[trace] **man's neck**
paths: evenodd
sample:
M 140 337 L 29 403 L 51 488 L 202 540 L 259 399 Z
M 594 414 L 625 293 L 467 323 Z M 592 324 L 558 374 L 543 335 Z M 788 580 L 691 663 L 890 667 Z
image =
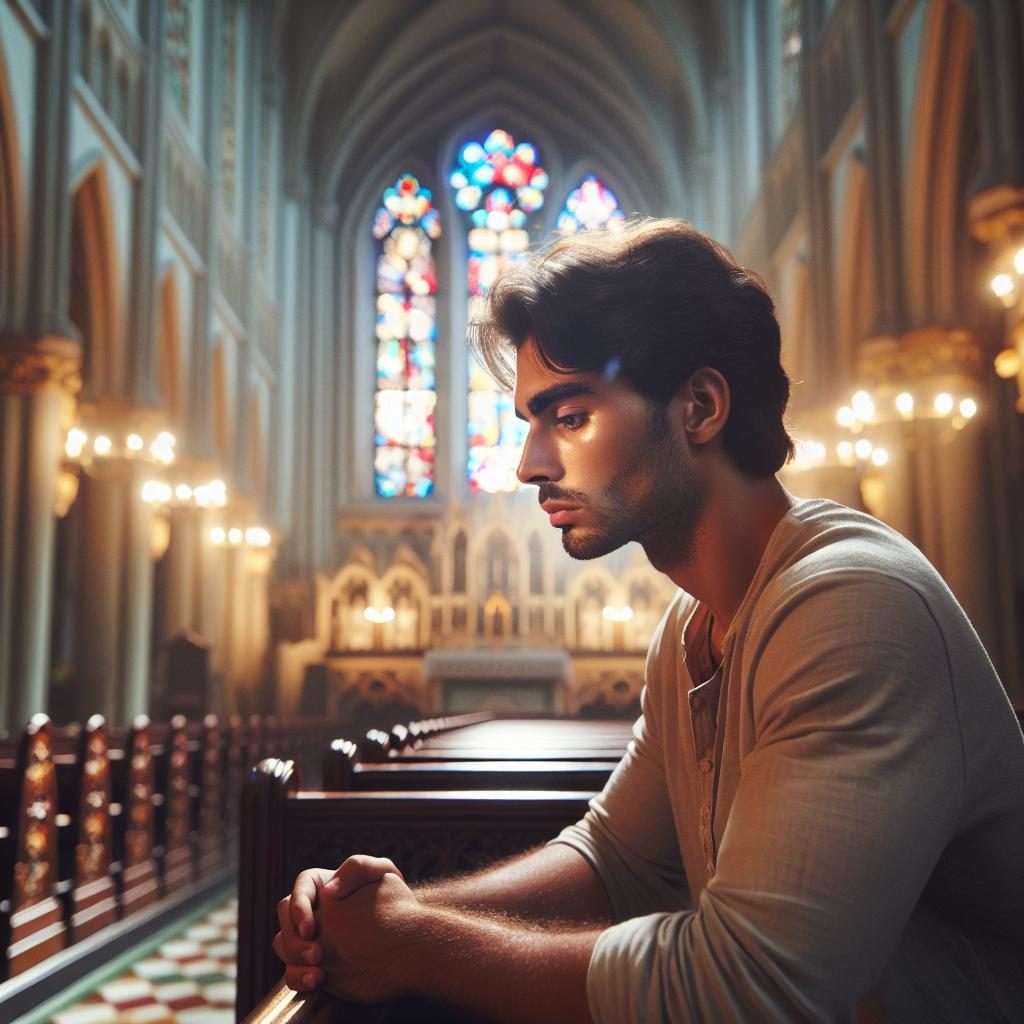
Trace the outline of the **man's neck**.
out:
M 721 653 L 721 643 L 742 601 L 776 526 L 794 505 L 795 500 L 775 477 L 753 480 L 731 469 L 715 476 L 708 488 L 706 502 L 700 518 L 691 557 L 674 564 L 662 564 L 656 552 L 644 545 L 652 564 L 671 579 L 675 584 L 707 606 L 713 613 L 712 648 L 718 657 Z

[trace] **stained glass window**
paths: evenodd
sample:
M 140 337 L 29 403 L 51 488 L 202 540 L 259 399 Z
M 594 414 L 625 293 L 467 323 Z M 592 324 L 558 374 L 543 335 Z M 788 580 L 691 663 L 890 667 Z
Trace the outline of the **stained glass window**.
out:
M 542 207 L 549 177 L 540 165 L 535 147 L 525 141 L 517 143 L 509 133 L 494 129 L 483 142 L 470 141 L 459 150 L 458 165 L 449 176 L 457 207 L 467 214 L 467 280 L 470 299 L 470 320 L 501 270 L 523 256 L 529 245 L 528 216 Z M 514 416 L 511 399 L 470 356 L 468 370 L 469 390 L 468 413 L 468 477 L 471 490 L 494 492 L 517 488 L 515 473 L 525 435 L 525 426 Z
M 595 175 L 590 175 L 581 182 L 569 195 L 557 221 L 557 230 L 564 235 L 570 235 L 581 231 L 603 227 L 616 231 L 623 226 L 625 219 L 615 195 Z
M 383 497 L 404 496 L 423 497 L 432 493 L 434 482 L 436 381 L 435 368 L 437 281 L 431 243 L 441 235 L 441 221 L 430 194 L 413 175 L 403 175 L 385 194 L 373 222 L 373 234 L 378 243 L 376 273 L 377 310 L 376 325 L 375 464 L 376 492 Z

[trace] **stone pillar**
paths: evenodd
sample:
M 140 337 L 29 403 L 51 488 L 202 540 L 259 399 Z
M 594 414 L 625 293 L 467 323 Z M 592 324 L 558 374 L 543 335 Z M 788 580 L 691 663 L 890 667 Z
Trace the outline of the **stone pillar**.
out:
M 871 426 L 872 438 L 886 444 L 891 461 L 875 474 L 884 489 L 885 518 L 920 548 L 943 576 L 966 611 L 1013 696 L 1021 685 L 1016 633 L 1013 620 L 1014 590 L 1006 527 L 998 510 L 1004 507 L 1003 468 L 992 464 L 992 436 L 984 420 L 994 412 L 984 367 L 982 339 L 968 331 L 927 328 L 861 346 L 860 377 L 869 383 L 876 397 L 891 401 L 900 390 L 915 394 L 918 406 L 912 419 Z M 978 418 L 934 417 L 929 405 L 939 392 L 974 397 L 979 406 Z
M 196 511 L 190 508 L 181 507 L 172 510 L 170 538 L 167 554 L 166 590 L 164 599 L 162 620 L 159 631 L 160 643 L 164 643 L 177 633 L 195 628 L 196 568 L 197 564 L 196 549 L 197 537 Z
M 125 540 L 126 480 L 110 466 L 110 475 L 99 478 L 88 474 L 83 474 L 78 497 L 81 532 L 77 642 L 76 669 L 80 684 L 75 714 L 82 717 L 96 713 L 104 715 L 108 721 L 117 721 L 117 696 L 121 674 L 121 614 Z
M 148 714 L 150 710 L 150 684 L 153 594 L 153 560 L 151 548 L 153 521 L 152 508 L 140 498 L 144 474 L 139 467 L 132 467 L 128 482 L 127 505 L 124 516 L 125 540 L 122 607 L 124 616 L 123 641 L 124 676 L 118 694 L 116 721 L 128 724 L 137 714 Z
M 62 422 L 71 399 L 80 387 L 78 344 L 66 338 L 52 337 L 33 340 L 0 337 L 0 581 L 0 728 L 20 729 L 34 713 L 46 710 L 47 702 L 55 529 L 54 505 L 63 446 Z
M 878 308 L 874 333 L 879 336 L 896 334 L 903 330 L 905 319 L 905 285 L 903 272 L 901 180 L 899 148 L 898 107 L 894 79 L 890 36 L 886 27 L 882 0 L 869 0 L 863 6 L 863 16 L 856 19 L 860 30 L 861 79 L 864 84 L 866 139 L 866 165 L 870 196 L 874 259 L 872 264 Z
M 253 706 L 246 676 L 246 643 L 247 623 L 246 604 L 247 600 L 245 563 L 247 555 L 245 547 L 233 546 L 225 549 L 226 584 L 223 644 L 225 701 L 230 711 L 252 713 L 257 709 Z

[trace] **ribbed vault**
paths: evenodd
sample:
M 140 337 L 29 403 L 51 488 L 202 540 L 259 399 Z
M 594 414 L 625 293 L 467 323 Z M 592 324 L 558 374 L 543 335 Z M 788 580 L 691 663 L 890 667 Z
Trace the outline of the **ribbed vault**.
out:
M 688 180 L 688 169 L 706 145 L 706 98 L 723 49 L 720 5 L 671 3 L 664 0 L 608 3 L 604 0 L 353 0 L 294 0 L 281 11 L 275 41 L 288 86 L 289 180 L 309 184 L 321 203 L 342 205 L 372 173 L 413 152 L 432 164 L 440 143 L 458 126 L 497 127 L 487 121 L 498 111 L 507 112 L 513 123 L 501 126 L 527 134 L 540 148 L 549 171 L 571 170 L 583 156 L 603 169 L 636 206 L 653 213 L 685 213 L 700 182 Z

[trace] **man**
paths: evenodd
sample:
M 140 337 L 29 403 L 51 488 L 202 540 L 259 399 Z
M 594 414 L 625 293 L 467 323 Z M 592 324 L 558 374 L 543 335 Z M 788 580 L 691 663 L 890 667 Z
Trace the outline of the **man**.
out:
M 410 992 L 494 1021 L 701 1022 L 881 1020 L 915 1022 L 1020 1021 L 1024 1010 L 1024 744 L 1008 700 L 971 625 L 935 571 L 913 546 L 878 521 L 829 501 L 795 501 L 774 477 L 792 450 L 782 422 L 789 391 L 772 303 L 760 281 L 712 241 L 680 221 L 645 221 L 616 234 L 587 234 L 558 242 L 498 280 L 474 343 L 493 374 L 508 380 L 514 358 L 516 410 L 531 426 L 519 469 L 573 557 L 592 559 L 633 540 L 680 589 L 651 642 L 642 713 L 626 756 L 584 819 L 542 849 L 472 877 L 410 891 L 390 861 L 354 856 L 337 870 L 305 871 L 280 907 L 276 946 L 293 988 L 326 987 L 351 998 L 372 1001 Z

